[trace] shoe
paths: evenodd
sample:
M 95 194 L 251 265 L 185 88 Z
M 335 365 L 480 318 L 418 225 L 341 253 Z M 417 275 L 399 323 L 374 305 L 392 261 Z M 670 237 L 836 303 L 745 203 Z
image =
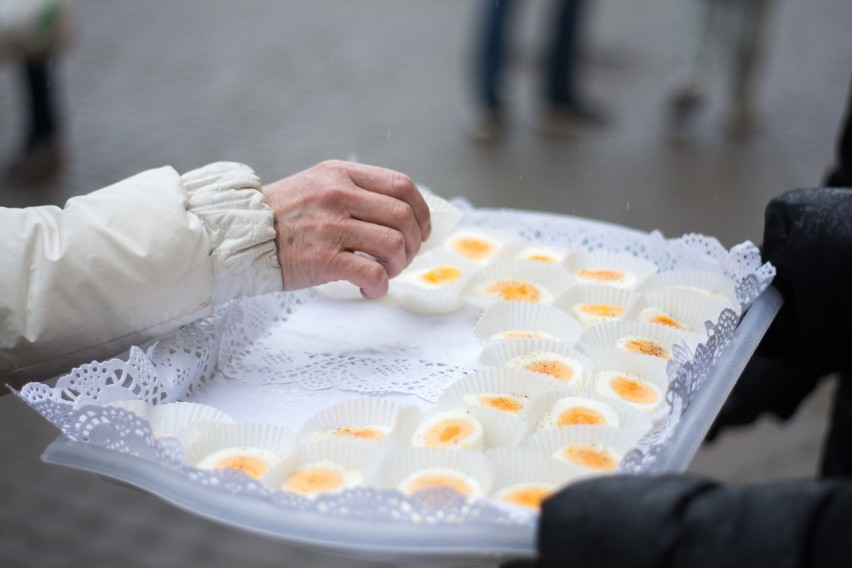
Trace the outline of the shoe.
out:
M 590 134 L 610 124 L 607 114 L 597 107 L 586 103 L 574 103 L 569 104 L 548 104 L 540 110 L 537 118 L 536 129 L 540 134 L 547 136 L 566 137 Z
M 485 143 L 498 141 L 503 138 L 505 131 L 504 122 L 499 112 L 492 109 L 480 109 L 471 116 L 466 123 L 465 128 L 471 138 L 475 141 Z
M 58 178 L 64 169 L 64 157 L 59 144 L 53 140 L 36 144 L 8 167 L 4 177 L 7 182 L 19 185 L 31 185 L 49 182 Z

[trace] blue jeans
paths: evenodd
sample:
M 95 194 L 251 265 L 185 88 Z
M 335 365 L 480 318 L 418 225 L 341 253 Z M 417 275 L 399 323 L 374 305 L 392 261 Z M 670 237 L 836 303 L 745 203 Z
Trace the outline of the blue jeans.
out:
M 573 105 L 576 101 L 576 61 L 578 57 L 583 0 L 556 0 L 547 49 L 546 73 L 543 77 L 542 95 L 547 101 L 556 105 Z M 484 0 L 484 27 L 480 30 L 479 47 L 476 57 L 476 98 L 480 104 L 490 109 L 499 110 L 501 103 L 501 89 L 506 57 L 506 39 L 509 27 L 509 20 L 515 4 L 515 0 Z

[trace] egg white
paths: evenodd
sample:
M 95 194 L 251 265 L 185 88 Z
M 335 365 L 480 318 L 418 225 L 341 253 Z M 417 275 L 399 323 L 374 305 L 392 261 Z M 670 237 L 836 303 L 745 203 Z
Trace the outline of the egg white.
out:
M 662 401 L 662 395 L 661 391 L 657 386 L 635 374 L 615 371 L 602 371 L 597 374 L 594 381 L 595 389 L 599 394 L 617 399 L 645 413 L 652 413 L 659 407 Z M 619 377 L 624 377 L 635 380 L 648 387 L 653 391 L 656 396 L 654 403 L 641 403 L 630 401 L 621 397 L 612 387 L 611 382 Z
M 475 297 L 495 301 L 505 301 L 501 294 L 489 290 L 491 286 L 499 282 L 506 281 L 516 281 L 525 283 L 534 286 L 539 295 L 538 301 L 529 303 L 548 303 L 553 301 L 554 297 L 552 293 L 542 285 L 532 281 L 521 278 L 501 278 L 476 285 L 470 294 Z
M 506 244 L 495 237 L 479 231 L 470 230 L 456 232 L 445 241 L 444 245 L 446 249 L 456 254 L 460 254 L 471 261 L 483 265 L 491 261 L 502 249 Z M 480 240 L 493 246 L 489 255 L 479 259 L 470 257 L 458 250 L 454 245 L 460 240 L 469 238 Z
M 569 357 L 557 353 L 542 351 L 533 351 L 516 356 L 507 362 L 506 366 L 511 368 L 526 369 L 528 365 L 543 361 L 554 360 L 559 362 L 569 367 L 573 370 L 573 375 L 566 381 L 562 381 L 554 377 L 552 378 L 568 385 L 573 385 L 582 384 L 585 371 L 581 363 Z M 550 376 L 543 373 L 539 373 L 545 376 Z
M 596 304 L 599 302 L 580 302 L 582 303 L 577 303 L 572 306 L 572 311 L 574 316 L 579 322 L 583 328 L 587 328 L 599 323 L 609 321 L 613 321 L 622 317 L 624 312 L 620 315 L 616 316 L 596 316 L 588 314 L 582 311 L 581 308 L 584 304 Z
M 652 342 L 664 350 L 666 356 L 664 357 L 660 355 L 647 355 L 667 359 L 672 359 L 671 345 L 665 345 L 658 340 L 645 337 L 635 336 L 629 335 L 631 336 L 623 336 L 616 341 L 616 348 L 629 353 L 637 353 L 639 352 L 628 349 L 627 345 L 635 341 Z
M 541 483 L 526 482 L 522 483 L 519 483 L 503 488 L 493 496 L 498 499 L 517 506 L 527 506 L 509 500 L 510 495 L 515 492 L 532 489 L 542 489 L 551 494 L 555 491 L 557 486 L 555 484 L 547 483 Z
M 618 465 L 622 461 L 623 455 L 612 448 L 598 443 L 589 443 L 585 444 L 577 444 L 590 446 L 600 452 L 605 452 L 611 456 L 615 460 Z M 595 468 L 589 468 L 582 464 L 569 459 L 565 455 L 565 451 L 570 446 L 565 446 L 553 452 L 552 457 L 563 462 L 578 466 L 591 471 L 601 471 Z
M 463 481 L 471 490 L 469 497 L 475 497 L 482 494 L 481 486 L 477 480 L 473 477 L 452 468 L 434 467 L 418 470 L 410 474 L 399 483 L 398 488 L 408 495 L 412 494 L 411 487 L 415 482 L 423 476 L 432 475 L 439 475 L 454 478 Z
M 409 283 L 416 286 L 428 289 L 444 288 L 455 284 L 461 282 L 465 279 L 465 270 L 461 267 L 450 264 L 439 264 L 415 270 L 408 270 L 404 271 L 397 277 L 398 281 Z M 454 281 L 446 283 L 433 283 L 423 278 L 424 275 L 436 269 L 445 268 L 454 268 L 460 271 L 461 275 Z
M 666 327 L 680 331 L 690 331 L 690 326 L 686 323 L 674 317 L 669 313 L 657 307 L 647 307 L 641 310 L 640 310 L 636 317 L 636 321 L 653 323 L 656 325 L 664 325 Z M 672 319 L 679 324 L 682 328 L 678 328 L 658 323 L 651 321 L 655 318 L 661 316 L 667 317 Z
M 336 439 L 357 439 L 367 441 L 380 441 L 380 439 L 376 440 L 372 440 L 337 434 L 344 427 L 338 428 L 324 429 L 315 431 L 311 434 L 310 441 L 315 442 L 326 440 L 331 438 Z M 371 426 L 364 426 L 350 427 L 353 428 L 370 428 L 382 432 L 384 435 L 383 439 L 387 437 L 390 433 L 390 428 L 383 426 Z
M 274 452 L 266 449 L 251 447 L 227 447 L 219 450 L 207 455 L 196 464 L 197 468 L 214 471 L 217 463 L 226 458 L 243 457 L 243 456 L 258 459 L 264 463 L 268 468 L 271 468 L 281 461 L 282 457 Z
M 509 399 L 519 404 L 521 407 L 518 412 L 519 413 L 523 411 L 523 407 L 529 402 L 529 396 L 515 393 L 473 393 L 464 396 L 463 401 L 467 404 L 473 406 L 480 406 L 500 411 L 499 410 L 482 403 L 481 400 L 486 397 L 500 397 Z M 518 414 L 505 411 L 501 411 L 511 415 L 516 415 Z
M 563 427 L 558 425 L 558 418 L 565 411 L 575 407 L 583 407 L 596 411 L 601 414 L 606 424 L 601 425 L 617 427 L 621 424 L 617 412 L 608 405 L 603 402 L 582 397 L 565 397 L 554 402 L 541 418 L 538 425 L 538 430 L 544 430 Z
M 704 288 L 694 286 L 680 285 L 668 286 L 669 289 L 679 290 L 683 290 L 700 294 L 716 302 L 724 304 L 728 304 L 731 302 L 731 298 Z
M 458 409 L 441 412 L 431 416 L 425 420 L 417 427 L 412 435 L 411 440 L 412 447 L 428 447 L 426 439 L 427 432 L 434 426 L 446 420 L 455 419 L 462 419 L 468 422 L 473 426 L 473 430 L 470 435 L 451 446 L 444 446 L 448 449 L 481 451 L 484 446 L 484 434 L 482 424 L 473 416 L 467 411 Z
M 364 485 L 365 478 L 363 472 L 359 469 L 354 467 L 342 465 L 336 462 L 329 460 L 321 460 L 301 465 L 287 476 L 282 483 L 282 489 L 288 491 L 287 482 L 291 475 L 307 469 L 318 469 L 329 470 L 342 475 L 342 484 L 332 490 L 300 492 L 298 493 L 307 497 L 312 498 L 322 494 L 332 494 L 339 493 L 347 489 Z
M 502 332 L 494 334 L 488 339 L 491 341 L 500 341 L 513 338 L 511 334 L 522 333 L 529 333 L 533 335 L 533 338 L 541 338 L 546 339 L 559 340 L 559 338 L 547 332 L 540 330 L 531 331 L 521 330 L 507 330 Z
M 520 260 L 528 260 L 536 262 L 541 262 L 558 263 L 562 261 L 563 255 L 549 249 L 538 247 L 526 247 L 520 251 L 515 255 L 515 259 Z M 540 260 L 533 257 L 539 257 L 548 260 Z
M 616 267 L 583 267 L 574 274 L 577 280 L 582 284 L 600 284 L 617 288 L 626 289 L 634 288 L 638 282 L 636 274 L 630 271 Z M 609 281 L 584 277 L 581 273 L 582 269 L 595 270 L 616 270 L 622 273 L 621 279 Z

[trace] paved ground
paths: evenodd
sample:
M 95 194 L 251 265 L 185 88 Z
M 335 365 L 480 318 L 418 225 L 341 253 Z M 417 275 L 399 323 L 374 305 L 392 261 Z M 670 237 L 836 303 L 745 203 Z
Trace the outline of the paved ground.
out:
M 850 78 L 852 4 L 845 0 L 777 1 L 772 16 L 768 58 L 761 84 L 762 129 L 750 140 L 731 141 L 720 130 L 722 82 L 714 85 L 714 97 L 690 139 L 671 140 L 662 129 L 662 103 L 678 63 L 680 15 L 677 0 L 604 0 L 595 4 L 589 23 L 589 48 L 584 69 L 588 94 L 608 108 L 614 124 L 590 136 L 556 139 L 539 137 L 533 129 L 536 31 L 545 15 L 542 2 L 524 2 L 517 31 L 510 132 L 502 144 L 480 145 L 469 141 L 462 128 L 467 102 L 467 61 L 477 2 L 454 0 L 402 3 L 389 0 L 335 1 L 246 0 L 242 2 L 88 0 L 75 2 L 76 43 L 59 67 L 70 162 L 69 174 L 56 186 L 41 189 L 7 188 L 0 192 L 0 205 L 60 204 L 68 197 L 100 187 L 146 168 L 172 163 L 180 171 L 218 159 L 245 161 L 269 181 L 325 158 L 357 155 L 361 160 L 403 170 L 443 195 L 464 195 L 477 206 L 514 207 L 570 213 L 675 235 L 690 231 L 716 235 L 727 247 L 745 239 L 760 240 L 763 208 L 769 198 L 788 189 L 817 184 L 829 164 Z M 37 457 L 56 432 L 23 406 L 7 397 L 0 399 L 0 444 L 6 455 L 0 466 L 0 566 L 263 566 L 340 565 L 338 558 L 290 549 L 277 543 L 222 528 L 91 476 L 39 463 Z M 692 470 L 737 483 L 813 475 L 831 391 L 828 383 L 791 424 L 764 423 L 729 435 L 698 455 Z M 11 158 L 22 124 L 21 103 L 12 66 L 0 67 L 0 159 Z M 367 565 L 347 558 L 347 565 Z

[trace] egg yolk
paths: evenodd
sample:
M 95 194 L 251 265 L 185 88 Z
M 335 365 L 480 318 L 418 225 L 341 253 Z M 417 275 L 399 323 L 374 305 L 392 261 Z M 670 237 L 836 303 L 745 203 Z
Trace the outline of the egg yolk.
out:
M 610 318 L 619 317 L 623 314 L 624 308 L 619 306 L 604 304 L 594 304 L 589 303 L 585 304 L 580 304 L 578 308 L 581 313 L 593 317 Z
M 421 276 L 423 280 L 433 285 L 443 286 L 451 284 L 461 277 L 461 271 L 454 267 L 439 267 L 428 271 Z
M 486 241 L 482 239 L 471 237 L 465 237 L 454 240 L 452 245 L 456 252 L 472 260 L 483 260 L 489 257 L 495 252 L 497 247 L 494 243 Z
M 338 429 L 334 433 L 334 435 L 367 440 L 379 440 L 386 437 L 386 433 L 383 431 L 376 428 L 366 427 L 357 427 L 353 428 L 349 427 L 343 427 Z
M 640 380 L 619 376 L 611 381 L 611 387 L 620 397 L 627 401 L 640 404 L 650 404 L 656 402 L 658 397 L 655 391 L 648 385 Z
M 591 425 L 606 425 L 606 420 L 601 413 L 593 409 L 586 407 L 578 406 L 567 409 L 558 415 L 556 422 L 556 426 Z
M 426 432 L 424 441 L 426 447 L 445 447 L 454 445 L 459 443 L 471 435 L 474 431 L 474 427 L 470 420 L 459 418 L 449 418 L 441 421 L 429 428 Z
M 286 489 L 292 492 L 303 494 L 333 491 L 342 486 L 344 482 L 343 475 L 339 472 L 330 469 L 322 468 L 309 468 L 311 467 L 298 470 L 292 473 L 286 480 L 284 484 Z
M 656 324 L 664 325 L 685 331 L 689 329 L 689 327 L 670 316 L 665 314 L 660 314 L 652 317 L 649 321 Z
M 592 446 L 580 445 L 574 445 L 566 447 L 563 454 L 567 460 L 592 469 L 610 471 L 615 470 L 618 464 L 616 459 L 606 451 L 597 449 Z
M 654 341 L 637 339 L 628 341 L 624 346 L 624 350 L 641 354 L 654 356 L 666 359 L 671 359 L 671 355 L 669 351 L 660 344 Z
M 511 398 L 502 396 L 486 396 L 479 399 L 480 405 L 511 414 L 518 414 L 524 405 Z
M 254 479 L 258 479 L 265 475 L 269 468 L 268 464 L 259 458 L 251 456 L 230 456 L 220 460 L 214 465 L 214 469 L 237 469 L 242 471 Z
M 539 509 L 542 501 L 553 493 L 550 489 L 542 487 L 523 487 L 508 492 L 501 497 L 504 501 L 530 508 Z
M 540 360 L 527 364 L 524 368 L 531 371 L 548 375 L 560 381 L 568 381 L 574 376 L 574 369 L 558 360 Z
M 624 272 L 616 270 L 606 269 L 582 269 L 577 274 L 577 276 L 583 279 L 605 282 L 614 282 L 622 280 L 624 277 Z
M 536 286 L 528 282 L 507 280 L 495 282 L 491 284 L 487 287 L 487 293 L 498 296 L 504 300 L 513 301 L 538 302 L 540 298 L 540 292 Z
M 531 254 L 525 257 L 525 259 L 539 262 L 552 263 L 556 263 L 557 259 L 545 254 L 537 253 L 535 254 Z
M 441 487 L 449 488 L 463 495 L 471 495 L 474 489 L 464 480 L 458 477 L 442 474 L 425 474 L 418 477 L 410 483 L 407 489 L 410 495 L 423 490 Z

